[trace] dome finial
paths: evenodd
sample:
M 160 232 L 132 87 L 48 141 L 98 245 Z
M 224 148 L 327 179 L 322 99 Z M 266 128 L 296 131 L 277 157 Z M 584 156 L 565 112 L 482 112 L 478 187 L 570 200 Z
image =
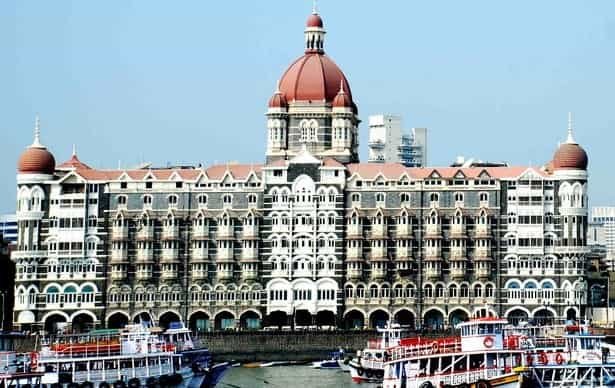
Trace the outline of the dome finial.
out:
M 343 79 L 340 79 L 340 88 L 339 93 L 344 94 L 345 94 L 344 88 L 344 84 Z
M 276 87 L 275 94 L 281 94 L 280 85 L 280 80 L 279 78 L 276 82 Z
M 31 146 L 34 147 L 41 148 L 42 146 L 41 142 L 40 141 L 40 121 L 38 113 L 35 118 L 34 136 L 34 140 Z
M 317 7 L 317 0 L 313 0 L 312 14 L 318 14 Z
M 72 156 L 75 157 L 76 157 L 76 145 L 77 144 L 73 143 L 72 148 Z
M 573 129 L 572 112 L 568 112 L 568 127 L 567 138 L 566 143 L 571 144 L 576 144 L 576 142 L 573 137 Z

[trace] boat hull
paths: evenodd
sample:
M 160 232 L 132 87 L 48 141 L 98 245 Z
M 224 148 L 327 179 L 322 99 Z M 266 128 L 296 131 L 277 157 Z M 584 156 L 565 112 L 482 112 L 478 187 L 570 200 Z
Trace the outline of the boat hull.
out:
M 380 383 L 383 381 L 384 371 L 383 369 L 368 368 L 360 364 L 355 360 L 353 360 L 348 363 L 348 367 L 351 375 L 352 380 L 356 382 L 363 382 Z

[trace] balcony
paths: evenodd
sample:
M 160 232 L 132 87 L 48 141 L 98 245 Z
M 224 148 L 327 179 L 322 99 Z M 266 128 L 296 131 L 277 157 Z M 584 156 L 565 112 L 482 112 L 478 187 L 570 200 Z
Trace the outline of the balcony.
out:
M 127 265 L 112 265 L 111 267 L 111 271 L 110 276 L 112 280 L 122 280 L 127 279 L 128 276 Z
M 436 266 L 432 267 L 428 267 L 423 269 L 424 276 L 429 279 L 436 279 L 440 278 L 441 274 L 441 270 L 440 266 Z
M 196 262 L 207 262 L 209 259 L 208 248 L 201 247 L 199 248 L 192 248 L 191 251 L 191 261 Z
M 126 226 L 113 226 L 112 228 L 111 235 L 111 239 L 114 241 L 127 240 L 128 238 L 129 228 Z
M 216 254 L 216 261 L 232 261 L 234 257 L 232 248 L 218 248 Z
M 208 278 L 208 270 L 207 265 L 197 264 L 191 266 L 190 275 L 191 279 L 196 280 L 203 280 Z
M 451 263 L 450 271 L 451 277 L 455 278 L 456 279 L 461 279 L 465 278 L 467 271 L 467 266 L 465 261 L 459 261 Z
M 137 265 L 135 276 L 137 280 L 148 280 L 152 278 L 153 276 L 153 272 L 152 265 Z
M 387 269 L 386 265 L 374 266 L 372 264 L 371 274 L 371 278 L 374 280 L 380 280 L 384 279 L 387 275 Z
M 362 267 L 362 263 L 348 263 L 346 266 L 346 276 L 351 279 L 360 279 L 362 276 L 363 271 Z
M 397 259 L 394 261 L 395 269 L 395 270 L 400 271 L 407 271 L 412 269 L 412 265 L 413 263 L 412 259 Z
M 128 250 L 126 249 L 112 249 L 111 252 L 111 262 L 114 263 L 119 263 L 128 262 Z
M 174 240 L 179 238 L 179 227 L 177 226 L 166 226 L 164 227 L 163 228 L 162 235 L 162 239 L 169 240 Z
M 395 234 L 397 239 L 409 239 L 413 237 L 412 230 L 412 226 L 406 223 L 401 223 L 396 225 L 396 234 Z
M 242 239 L 246 239 L 248 240 L 253 239 L 257 239 L 259 236 L 258 230 L 258 226 L 254 225 L 244 225 L 242 232 Z
M 241 265 L 241 275 L 244 280 L 254 280 L 258 278 L 258 263 L 254 262 L 242 262 Z
M 220 225 L 222 226 L 219 226 L 216 234 L 216 238 L 220 240 L 224 240 L 233 239 L 234 237 L 234 228 L 231 226 L 226 226 Z
M 346 249 L 346 254 L 348 259 L 357 259 L 362 258 L 362 247 L 350 247 Z
M 441 236 L 441 225 L 439 224 L 427 224 L 425 228 L 425 238 L 440 238 Z
M 408 247 L 397 247 L 395 253 L 395 260 L 400 261 L 411 261 L 413 260 L 412 253 L 412 248 Z
M 482 262 L 478 262 L 475 267 L 476 269 L 476 276 L 481 279 L 487 279 L 491 277 L 492 273 L 491 265 L 490 261 L 484 261 Z
M 258 259 L 258 248 L 243 248 L 241 254 L 241 260 L 244 261 L 257 261 Z
M 347 234 L 348 238 L 354 239 L 361 238 L 363 235 L 363 229 L 361 224 L 349 224 L 347 228 Z
M 193 239 L 208 239 L 209 237 L 209 228 L 206 226 L 194 226 L 192 231 L 192 235 Z
M 451 247 L 450 250 L 450 260 L 457 260 L 457 261 L 461 260 L 465 260 L 467 255 L 466 254 L 466 248 L 464 247 Z
M 179 274 L 178 273 L 178 265 L 176 264 L 162 264 L 161 269 L 161 278 L 164 279 L 177 279 Z
M 136 261 L 139 262 L 153 262 L 154 259 L 153 254 L 153 249 L 147 248 L 142 248 L 137 250 L 136 257 Z
M 375 224 L 377 225 L 372 225 L 371 233 L 371 237 L 374 239 L 383 239 L 387 237 L 387 228 L 386 224 Z
M 491 233 L 490 226 L 487 224 L 477 224 L 476 226 L 475 233 L 475 237 L 478 238 L 487 238 L 491 237 Z
M 219 263 L 217 264 L 217 268 L 216 277 L 220 280 L 229 280 L 233 278 L 233 264 L 231 263 Z
M 476 249 L 475 247 L 474 258 L 476 260 L 491 260 L 491 248 L 489 247 L 477 247 Z
M 425 247 L 425 258 L 428 260 L 437 260 L 441 259 L 441 248 L 439 247 Z
M 386 260 L 387 258 L 387 248 L 385 247 L 372 247 L 371 249 L 370 256 L 369 256 L 371 261 L 379 261 Z
M 164 262 L 174 262 L 179 261 L 179 250 L 176 248 L 163 248 L 161 254 L 161 261 Z
M 150 226 L 142 227 L 142 228 L 136 232 L 136 236 L 137 240 L 153 240 L 154 238 L 154 228 Z
M 450 237 L 453 238 L 462 238 L 466 236 L 466 229 L 464 224 L 452 224 L 451 226 L 450 233 Z

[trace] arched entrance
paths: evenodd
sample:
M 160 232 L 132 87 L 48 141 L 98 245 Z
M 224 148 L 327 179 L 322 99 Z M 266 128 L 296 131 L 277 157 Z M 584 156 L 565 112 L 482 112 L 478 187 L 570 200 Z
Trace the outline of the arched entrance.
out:
M 370 314 L 369 321 L 370 328 L 375 328 L 380 327 L 382 328 L 386 326 L 389 320 L 389 313 L 383 310 L 375 310 Z
M 449 321 L 450 325 L 454 328 L 459 323 L 467 321 L 469 318 L 467 312 L 461 309 L 455 309 L 449 313 Z
M 281 311 L 272 311 L 266 318 L 266 326 L 270 327 L 274 327 L 279 330 L 285 326 L 289 326 L 289 316 L 285 312 Z
M 394 319 L 399 325 L 414 327 L 415 323 L 415 318 L 414 314 L 410 311 L 406 309 L 402 309 L 395 313 Z
M 548 325 L 553 323 L 554 316 L 552 312 L 549 310 L 545 308 L 544 308 L 535 312 L 533 317 L 535 325 Z
M 60 314 L 50 314 L 45 320 L 45 330 L 47 333 L 51 333 L 55 334 L 59 332 L 64 331 L 67 325 L 67 318 Z
M 249 310 L 241 314 L 240 319 L 240 325 L 241 329 L 246 330 L 259 330 L 261 327 L 261 320 L 259 315 L 255 311 Z
M 336 327 L 336 323 L 335 314 L 331 311 L 326 310 L 324 311 L 319 311 L 316 316 L 316 324 L 319 328 L 323 328 L 325 327 L 331 329 L 335 328 Z
M 201 311 L 197 311 L 190 316 L 189 321 L 189 327 L 192 332 L 196 334 L 202 333 L 206 332 L 210 330 L 210 319 L 209 315 Z
M 350 310 L 344 317 L 344 328 L 348 330 L 355 329 L 363 329 L 365 320 L 365 317 L 363 313 L 357 310 Z
M 92 317 L 88 314 L 84 313 L 81 313 L 72 318 L 72 333 L 84 333 L 89 331 L 94 328 L 94 321 Z
M 235 316 L 231 312 L 227 311 L 222 311 L 215 316 L 215 330 L 231 330 L 235 328 Z
M 159 319 L 158 325 L 162 328 L 164 329 L 168 329 L 171 325 L 171 323 L 176 322 L 181 322 L 181 319 L 176 313 L 169 311 L 161 315 Z
M 436 309 L 432 309 L 427 311 L 424 315 L 424 326 L 432 330 L 442 330 L 444 327 L 444 316 L 442 312 Z
M 301 329 L 302 328 L 306 328 L 313 325 L 313 323 L 312 314 L 307 310 L 302 310 L 296 310 L 295 316 L 294 319 L 295 324 L 295 328 Z
M 134 318 L 133 322 L 139 324 L 141 324 L 147 326 L 153 326 L 153 320 L 150 314 L 146 312 L 142 312 L 138 314 Z
M 517 325 L 521 322 L 527 322 L 529 317 L 528 316 L 527 312 L 521 309 L 513 309 L 506 316 L 510 324 Z
M 124 327 L 128 324 L 128 318 L 125 314 L 118 312 L 117 312 L 113 314 L 107 319 L 107 327 L 109 328 L 116 329 L 120 329 Z

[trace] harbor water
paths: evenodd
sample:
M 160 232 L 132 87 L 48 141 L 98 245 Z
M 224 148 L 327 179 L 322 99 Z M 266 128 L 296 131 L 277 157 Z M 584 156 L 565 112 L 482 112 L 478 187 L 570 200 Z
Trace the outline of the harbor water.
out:
M 352 381 L 349 373 L 345 373 L 340 370 L 322 370 L 314 369 L 308 366 L 280 366 L 278 367 L 254 368 L 235 367 L 230 369 L 217 387 L 218 388 L 258 388 L 262 387 L 277 388 L 297 387 L 306 388 L 343 388 L 348 387 L 359 388 L 377 388 L 380 384 L 369 384 L 367 383 L 357 384 Z

